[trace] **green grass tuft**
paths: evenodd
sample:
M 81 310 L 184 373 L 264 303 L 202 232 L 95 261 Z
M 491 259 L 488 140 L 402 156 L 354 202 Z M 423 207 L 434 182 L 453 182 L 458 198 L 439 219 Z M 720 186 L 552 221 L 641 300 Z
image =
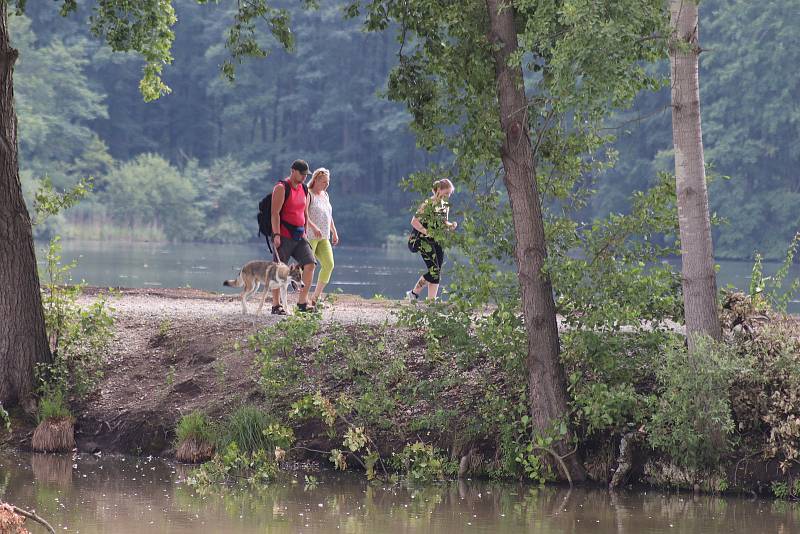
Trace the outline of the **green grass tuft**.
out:
M 232 413 L 223 426 L 221 433 L 221 440 L 218 447 L 219 450 L 225 450 L 230 444 L 235 442 L 242 453 L 253 453 L 259 450 L 271 452 L 278 443 L 271 434 L 270 427 L 275 426 L 272 418 L 255 406 L 242 406 Z
M 176 428 L 176 445 L 193 438 L 202 443 L 215 444 L 218 438 L 218 432 L 215 426 L 209 419 L 207 415 L 199 411 L 194 411 L 182 417 Z
M 71 418 L 71 413 L 65 399 L 64 394 L 61 390 L 56 389 L 41 398 L 39 402 L 38 418 L 38 422 L 50 419 L 64 419 Z

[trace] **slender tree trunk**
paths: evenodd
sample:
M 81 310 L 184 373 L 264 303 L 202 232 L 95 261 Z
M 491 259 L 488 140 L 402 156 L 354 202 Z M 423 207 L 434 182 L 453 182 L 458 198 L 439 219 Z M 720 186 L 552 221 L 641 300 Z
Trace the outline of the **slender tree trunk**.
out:
M 17 119 L 14 106 L 13 71 L 18 52 L 11 47 L 8 29 L 7 1 L 0 0 L 0 402 L 7 406 L 21 402 L 32 394 L 34 381 L 34 367 L 37 362 L 49 361 L 51 356 L 46 335 L 30 218 L 23 199 L 18 166 Z
M 501 0 L 486 0 L 490 21 L 490 42 L 498 46 L 494 53 L 494 57 L 501 125 L 505 138 L 502 148 L 502 160 L 505 172 L 504 180 L 511 204 L 516 239 L 515 250 L 522 297 L 522 307 L 528 339 L 527 367 L 531 414 L 535 429 L 544 432 L 551 430 L 554 423 L 568 419 L 566 380 L 565 373 L 559 356 L 560 352 L 555 307 L 550 279 L 541 271 L 547 255 L 543 219 L 535 172 L 529 131 L 526 99 L 521 68 L 508 66 L 509 57 L 518 49 L 514 9 Z M 564 458 L 572 480 L 585 480 L 585 471 L 576 453 Z M 556 445 L 555 450 L 562 456 L 569 452 L 565 440 Z
M 677 199 L 681 244 L 682 266 L 682 281 L 686 330 L 690 351 L 694 351 L 697 335 L 705 335 L 715 339 L 721 339 L 721 331 L 716 302 L 716 284 L 702 138 L 698 69 L 699 65 L 698 6 L 695 0 L 670 0 L 671 22 L 674 33 L 670 49 L 673 140 L 674 144 Z

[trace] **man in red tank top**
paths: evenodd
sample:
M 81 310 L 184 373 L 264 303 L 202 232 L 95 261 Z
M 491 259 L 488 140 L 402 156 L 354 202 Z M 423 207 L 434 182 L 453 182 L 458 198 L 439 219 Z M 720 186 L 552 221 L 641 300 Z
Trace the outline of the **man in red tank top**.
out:
M 305 228 L 308 215 L 309 197 L 306 193 L 303 183 L 310 172 L 308 164 L 302 160 L 294 160 L 289 177 L 276 184 L 272 192 L 271 209 L 272 237 L 276 253 L 281 261 L 285 263 L 292 257 L 303 267 L 303 284 L 298 297 L 298 312 L 311 312 L 315 309 L 307 303 L 308 293 L 311 286 L 316 263 L 314 255 L 306 238 Z M 283 315 L 287 313 L 280 304 L 280 289 L 274 289 L 272 314 Z

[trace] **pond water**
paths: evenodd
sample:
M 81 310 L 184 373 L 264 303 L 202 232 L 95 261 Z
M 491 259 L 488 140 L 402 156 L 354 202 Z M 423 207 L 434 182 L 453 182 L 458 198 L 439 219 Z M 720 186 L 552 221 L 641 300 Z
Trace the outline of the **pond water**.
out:
M 170 243 L 131 243 L 88 241 L 64 241 L 62 255 L 65 261 L 77 260 L 78 264 L 72 275 L 77 282 L 83 279 L 90 285 L 132 287 L 188 287 L 222 292 L 222 280 L 235 277 L 242 265 L 248 260 L 268 257 L 265 246 L 258 243 L 238 244 Z M 390 248 L 359 248 L 342 246 L 334 248 L 336 265 L 329 288 L 370 298 L 378 294 L 391 298 L 401 298 L 414 283 L 424 268 L 421 258 L 401 246 Z M 749 287 L 752 263 L 747 261 L 719 261 L 718 286 Z M 40 266 L 44 265 L 46 243 L 37 243 L 37 253 L 40 260 Z M 779 265 L 774 262 L 764 262 L 765 274 L 775 273 Z M 800 314 L 800 300 L 790 303 L 790 311 Z M 794 265 L 789 278 L 800 277 L 800 265 Z M 447 284 L 447 267 L 445 267 L 443 283 Z M 233 293 L 239 290 L 224 290 Z
M 239 289 L 223 289 L 222 280 L 236 277 L 241 266 L 249 260 L 269 258 L 265 245 L 256 243 L 242 244 L 168 243 L 131 243 L 88 241 L 62 241 L 62 255 L 64 262 L 77 260 L 78 264 L 72 272 L 74 281 L 84 280 L 91 286 L 149 287 L 189 287 L 207 290 L 238 293 Z M 369 297 L 379 294 L 398 299 L 414 284 L 425 266 L 420 257 L 403 248 L 369 248 L 335 247 L 335 271 L 328 289 Z M 40 268 L 45 265 L 44 261 L 47 244 L 36 242 Z
M 286 479 L 254 491 L 220 488 L 199 493 L 181 481 L 192 468 L 155 458 L 40 455 L 0 453 L 0 499 L 26 509 L 34 509 L 59 532 L 112 533 L 334 533 L 540 533 L 650 534 L 667 533 L 787 533 L 800 531 L 800 506 L 786 502 L 642 491 L 613 493 L 592 489 L 540 488 L 527 485 L 466 481 L 412 488 L 368 483 L 358 474 L 313 473 L 319 483 L 313 487 L 306 486 L 303 473 L 288 474 Z M 33 533 L 43 531 L 37 526 L 28 526 Z

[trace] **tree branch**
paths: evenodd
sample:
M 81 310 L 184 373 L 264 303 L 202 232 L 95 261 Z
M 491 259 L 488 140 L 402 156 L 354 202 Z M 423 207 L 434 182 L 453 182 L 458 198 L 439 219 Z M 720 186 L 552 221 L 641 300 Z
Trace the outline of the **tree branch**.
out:
M 573 454 L 577 451 L 577 446 L 570 452 L 562 456 L 558 455 L 554 450 L 548 447 L 534 445 L 533 448 L 535 450 L 540 450 L 549 453 L 560 465 L 563 471 L 567 478 L 570 488 L 574 487 L 573 486 L 573 482 L 569 471 L 563 459 L 566 458 Z
M 13 505 L 10 505 L 13 511 L 18 514 L 24 517 L 28 518 L 37 522 L 44 526 L 51 534 L 55 534 L 54 528 L 45 520 L 36 514 L 34 510 L 29 512 L 19 508 Z
M 606 127 L 600 128 L 600 131 L 610 131 L 622 129 L 625 126 L 632 123 L 637 123 L 646 120 L 659 114 L 663 113 L 669 109 L 671 109 L 671 105 L 665 105 L 651 113 L 646 115 L 640 116 L 634 118 L 623 122 L 616 126 L 610 127 Z

